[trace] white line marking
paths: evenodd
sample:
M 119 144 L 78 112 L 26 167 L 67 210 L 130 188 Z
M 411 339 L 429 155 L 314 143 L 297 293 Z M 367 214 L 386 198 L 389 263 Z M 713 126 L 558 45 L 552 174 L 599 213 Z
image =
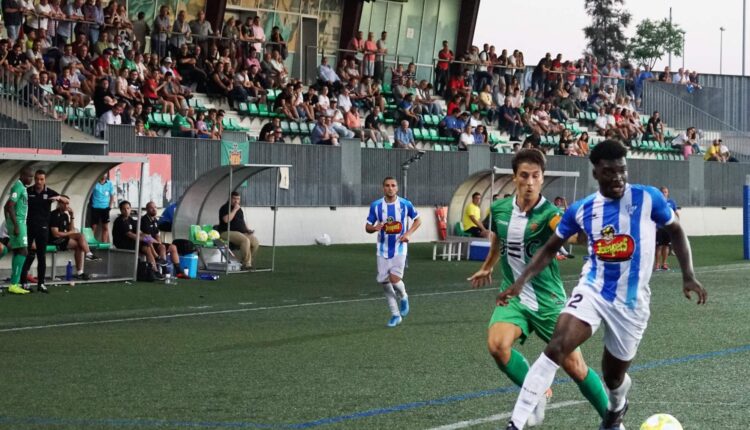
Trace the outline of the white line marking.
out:
M 105 324 L 176 318 L 239 313 L 244 312 L 298 308 L 316 306 L 356 303 L 382 300 L 382 296 L 368 298 L 315 302 L 274 306 L 264 306 L 255 308 L 231 309 L 202 312 L 189 312 L 176 314 L 123 318 L 95 321 L 86 321 L 6 328 L 0 329 L 0 333 L 16 332 L 43 329 Z M 482 289 L 471 289 L 439 292 L 415 294 L 410 295 L 414 297 L 421 297 L 482 292 L 496 292 L 496 288 L 486 288 Z M 714 269 L 695 271 L 699 274 L 705 273 L 724 272 L 746 269 L 750 268 L 747 264 L 739 264 L 724 266 L 714 266 Z M 566 283 L 577 280 L 577 276 L 564 279 Z M 450 285 L 466 285 L 463 282 Z
M 254 302 L 239 302 L 238 305 L 242 306 L 246 306 L 254 304 Z
M 471 420 L 462 421 L 455 423 L 428 429 L 431 430 L 456 430 L 475 426 L 481 424 L 499 421 L 509 419 L 512 413 L 504 413 Z M 547 411 L 551 410 L 587 403 L 584 401 L 566 401 L 549 404 L 546 408 Z
M 208 305 L 204 305 L 200 306 L 190 306 L 187 308 L 192 309 L 207 309 L 212 307 L 214 306 Z
M 0 329 L 0 333 L 15 332 L 53 328 L 57 328 L 90 325 L 97 325 L 115 323 L 131 322 L 177 318 L 238 313 L 257 311 L 287 309 L 328 305 L 343 304 L 365 302 L 378 300 L 383 300 L 382 296 L 373 298 L 342 300 L 319 302 L 312 302 L 296 304 L 273 306 L 265 306 L 253 308 L 239 309 L 231 309 L 202 312 L 192 312 L 164 315 L 141 317 L 122 318 L 96 321 L 85 321 L 51 324 L 32 326 L 26 326 Z M 418 297 L 459 294 L 478 292 L 485 292 L 490 290 L 462 290 L 458 291 L 439 292 L 418 294 L 411 294 L 412 297 Z

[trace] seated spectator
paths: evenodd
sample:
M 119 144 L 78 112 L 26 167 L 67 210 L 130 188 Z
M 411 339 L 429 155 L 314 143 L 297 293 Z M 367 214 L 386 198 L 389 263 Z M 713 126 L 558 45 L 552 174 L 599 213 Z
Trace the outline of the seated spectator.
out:
M 720 144 L 720 151 L 719 151 L 721 156 L 725 161 L 726 162 L 739 162 L 736 158 L 731 155 L 729 148 L 725 145 L 723 143 L 722 139 L 718 139 L 718 140 Z
M 521 117 L 517 110 L 512 107 L 512 102 L 511 98 L 505 98 L 504 105 L 499 108 L 498 112 L 499 124 L 499 128 L 507 132 L 510 136 L 510 140 L 520 140 L 519 136 L 523 131 L 523 125 Z
M 208 77 L 205 71 L 198 67 L 198 60 L 195 54 L 190 52 L 187 44 L 181 44 L 179 53 L 176 55 L 177 69 L 182 76 L 186 78 L 186 83 L 196 85 L 198 92 L 204 92 L 205 90 Z
M 493 100 L 492 94 L 491 85 L 487 84 L 482 89 L 478 96 L 478 105 L 479 109 L 486 112 L 486 117 L 489 124 L 494 121 L 496 117 L 496 106 Z
M 163 85 L 160 85 L 160 96 L 165 100 L 171 103 L 177 108 L 182 107 L 187 108 L 187 99 L 183 94 L 181 86 L 174 79 L 172 72 L 165 72 Z
M 20 93 L 21 100 L 24 105 L 46 112 L 52 113 L 54 104 L 51 98 L 40 85 L 40 79 L 38 74 L 33 74 L 31 79 L 23 88 Z
M 421 109 L 422 114 L 442 115 L 442 110 L 439 103 L 432 98 L 432 85 L 425 80 L 421 80 L 416 90 L 416 103 Z
M 577 149 L 571 130 L 566 129 L 562 131 L 559 142 L 558 147 L 556 151 L 556 155 L 573 156 L 578 156 Z
M 321 60 L 321 64 L 318 68 L 318 76 L 319 84 L 325 85 L 336 89 L 336 86 L 340 86 L 340 78 L 330 65 L 329 66 L 328 58 L 324 56 Z
M 458 150 L 463 151 L 467 151 L 469 146 L 475 144 L 473 133 L 474 127 L 470 123 L 465 125 L 463 132 L 460 134 L 458 142 Z
M 128 201 L 124 200 L 119 203 L 120 215 L 114 220 L 112 230 L 113 244 L 117 249 L 132 250 L 136 250 L 137 230 L 137 221 L 131 217 L 131 206 Z M 157 264 L 154 249 L 145 237 L 142 237 L 139 245 L 139 254 L 144 256 L 154 272 L 155 277 L 161 279 L 161 274 Z
M 589 137 L 588 132 L 582 132 L 578 137 L 576 141 L 576 155 L 584 157 L 588 156 L 589 150 Z
M 172 137 L 197 137 L 197 131 L 193 123 L 189 120 L 188 115 L 188 109 L 181 107 L 177 109 L 177 114 L 173 117 L 172 129 L 171 133 Z
M 372 139 L 376 142 L 383 142 L 387 138 L 385 133 L 381 127 L 381 117 L 380 119 L 381 111 L 378 106 L 374 106 L 370 114 L 366 117 L 365 122 L 365 130 L 370 133 Z
M 416 107 L 413 100 L 413 96 L 407 93 L 403 100 L 399 104 L 399 111 L 401 118 L 409 122 L 411 127 L 415 127 L 416 126 L 420 128 L 424 126 L 422 118 L 423 117 L 416 112 Z
M 122 124 L 121 114 L 124 110 L 126 106 L 124 102 L 119 102 L 110 109 L 100 116 L 98 121 L 96 125 L 96 135 L 101 138 L 104 138 L 106 135 L 106 131 L 109 125 L 118 125 Z
M 394 130 L 394 147 L 402 149 L 416 149 L 414 136 L 412 131 L 409 127 L 409 123 L 406 119 L 401 121 L 401 126 Z
M 721 153 L 721 143 L 720 139 L 714 139 L 711 144 L 706 150 L 704 156 L 704 161 L 714 161 L 724 163 L 727 161 Z
M 349 90 L 347 87 L 343 87 L 340 92 L 338 96 L 338 107 L 344 112 L 349 112 L 352 107 L 352 103 Z
M 74 215 L 72 210 L 69 205 L 67 196 L 63 196 L 66 200 L 60 199 L 58 201 L 56 210 L 51 212 L 49 230 L 51 242 L 59 251 L 64 251 L 69 250 L 74 252 L 74 258 L 77 279 L 87 280 L 91 277 L 84 273 L 84 259 L 91 261 L 97 261 L 101 260 L 92 253 L 84 236 L 74 226 Z
M 660 143 L 664 143 L 664 125 L 660 117 L 660 113 L 658 111 L 654 111 L 651 117 L 649 118 L 644 135 L 644 139 L 649 140 L 654 139 Z
M 364 143 L 371 133 L 367 132 L 367 136 L 362 126 L 362 122 L 360 117 L 359 112 L 356 106 L 352 106 L 344 115 L 344 122 L 347 129 L 354 133 L 354 137 L 358 137 Z
M 458 139 L 462 132 L 468 118 L 468 114 L 465 112 L 458 117 L 459 112 L 459 108 L 454 108 L 452 112 L 448 115 L 439 123 L 438 128 L 440 135 L 446 137 L 451 137 L 455 139 Z
M 135 130 L 136 136 L 141 136 L 154 137 L 158 136 L 156 132 L 152 130 L 148 130 L 145 128 L 145 124 L 144 120 L 140 119 L 137 119 L 135 123 Z
M 342 112 L 338 107 L 337 100 L 333 99 L 335 100 L 331 100 L 331 107 L 326 113 L 331 120 L 329 127 L 333 129 L 336 134 L 340 137 L 347 138 L 353 138 L 354 134 L 352 131 L 348 130 L 344 124 L 344 116 Z
M 253 260 L 257 255 L 259 247 L 259 243 L 257 239 L 254 235 L 254 231 L 247 226 L 240 203 L 240 194 L 234 190 L 231 194 L 231 199 L 230 203 L 226 203 L 219 209 L 219 224 L 217 228 L 221 235 L 222 240 L 226 241 L 235 246 L 239 247 L 242 258 L 242 270 L 250 270 L 253 266 Z
M 223 63 L 217 63 L 214 68 L 214 70 L 207 85 L 207 90 L 209 94 L 218 95 L 229 98 L 233 88 L 233 81 L 225 72 L 226 65 Z
M 681 133 L 673 139 L 671 144 L 673 148 L 682 149 L 684 155 L 688 156 L 694 154 L 700 154 L 700 148 L 697 143 L 697 129 L 694 127 L 688 127 L 685 132 Z M 690 147 L 690 150 L 685 149 L 686 147 Z
M 259 141 L 268 141 L 269 136 L 275 132 L 276 128 L 280 127 L 280 118 L 274 116 L 271 121 L 263 125 L 260 131 L 259 136 Z
M 462 224 L 464 231 L 474 237 L 489 237 L 489 231 L 484 226 L 481 221 L 481 210 L 480 206 L 481 202 L 481 195 L 478 191 L 472 194 L 472 201 L 468 204 L 464 210 L 462 221 Z
M 595 126 L 599 135 L 606 136 L 609 132 L 615 128 L 615 121 L 613 116 L 608 115 L 608 113 L 603 106 L 602 108 L 599 109 L 598 115 L 595 121 Z
M 146 204 L 146 212 L 141 218 L 141 226 L 142 239 L 146 246 L 151 247 L 155 256 L 157 256 L 157 261 L 163 268 L 167 263 L 167 257 L 171 258 L 176 273 L 182 273 L 179 260 L 179 254 L 176 246 L 173 244 L 162 242 L 160 237 L 159 220 L 157 216 L 157 210 L 156 205 L 152 200 Z
M 337 146 L 339 145 L 338 136 L 334 130 L 330 126 L 331 118 L 323 114 L 318 117 L 317 122 L 311 131 L 311 143 L 316 144 Z
M 486 128 L 483 124 L 479 124 L 474 131 L 474 144 L 483 145 L 489 145 L 489 136 L 487 132 Z

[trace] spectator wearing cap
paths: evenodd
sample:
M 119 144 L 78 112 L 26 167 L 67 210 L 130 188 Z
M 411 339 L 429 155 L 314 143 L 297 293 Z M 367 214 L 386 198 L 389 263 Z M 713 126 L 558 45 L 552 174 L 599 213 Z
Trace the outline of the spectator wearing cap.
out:
M 415 149 L 415 139 L 412 131 L 407 120 L 402 120 L 399 127 L 394 130 L 394 143 L 396 148 L 407 149 Z

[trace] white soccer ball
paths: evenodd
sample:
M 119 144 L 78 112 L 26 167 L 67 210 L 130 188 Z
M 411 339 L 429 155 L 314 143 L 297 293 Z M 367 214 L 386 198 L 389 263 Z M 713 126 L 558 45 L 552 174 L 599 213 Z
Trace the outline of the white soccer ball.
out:
M 332 241 L 331 237 L 327 234 L 325 233 L 315 238 L 315 240 L 316 244 L 326 246 L 330 246 L 332 242 Z
M 657 414 L 650 417 L 641 425 L 640 430 L 683 430 L 681 423 L 674 417 L 668 414 Z
M 200 242 L 206 242 L 208 239 L 208 233 L 205 233 L 207 232 L 201 230 L 196 233 L 196 239 Z
M 220 233 L 216 230 L 211 230 L 208 234 L 208 238 L 212 240 L 216 240 L 220 238 Z

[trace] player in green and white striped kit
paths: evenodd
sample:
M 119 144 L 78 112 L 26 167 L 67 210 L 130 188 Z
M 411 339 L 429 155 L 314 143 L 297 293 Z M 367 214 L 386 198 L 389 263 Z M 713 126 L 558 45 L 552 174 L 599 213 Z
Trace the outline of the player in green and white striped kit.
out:
M 562 216 L 561 210 L 541 195 L 546 160 L 543 154 L 535 149 L 525 149 L 518 152 L 512 161 L 513 181 L 516 187 L 516 195 L 491 203 L 491 215 L 493 236 L 490 251 L 480 270 L 468 279 L 474 288 L 491 284 L 494 268 L 500 260 L 503 276 L 500 290 L 508 288 L 523 271 L 538 248 L 542 247 L 554 232 Z M 566 302 L 566 295 L 556 260 L 525 285 L 521 294 L 506 306 L 497 306 L 490 320 L 488 334 L 488 348 L 499 368 L 520 388 L 529 370 L 529 364 L 520 352 L 511 347 L 518 338 L 523 343 L 533 331 L 545 342 L 549 342 L 559 315 Z M 608 406 L 608 397 L 599 376 L 585 364 L 581 352 L 577 350 L 561 365 L 578 385 L 583 395 L 588 399 L 600 416 L 604 416 Z M 539 425 L 543 419 L 548 393 L 543 395 L 527 425 Z

